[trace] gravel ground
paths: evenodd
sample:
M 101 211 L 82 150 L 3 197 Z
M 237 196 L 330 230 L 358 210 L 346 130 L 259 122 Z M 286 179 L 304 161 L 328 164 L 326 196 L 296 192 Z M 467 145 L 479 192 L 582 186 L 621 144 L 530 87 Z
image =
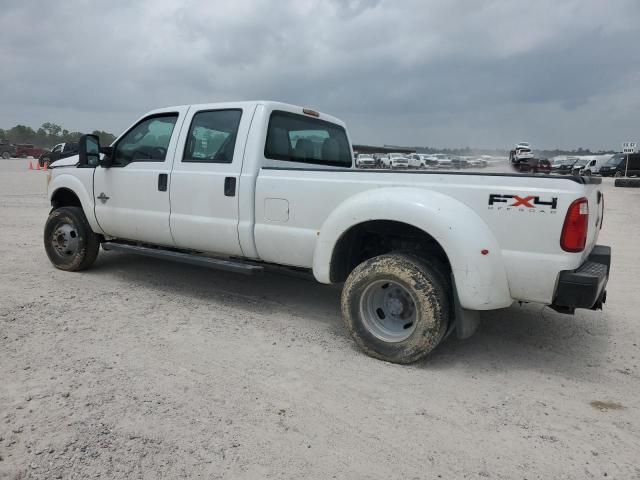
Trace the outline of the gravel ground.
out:
M 65 273 L 52 268 L 42 248 L 42 229 L 49 210 L 45 196 L 45 173 L 26 170 L 26 160 L 0 161 L 0 478 L 237 478 L 531 479 L 640 478 L 639 371 L 640 343 L 637 244 L 640 233 L 640 191 L 614 188 L 607 178 L 604 186 L 607 210 L 600 242 L 612 245 L 614 254 L 608 301 L 603 312 L 580 311 L 576 316 L 563 316 L 540 306 L 526 305 L 484 314 L 479 332 L 467 341 L 450 338 L 425 361 L 411 367 L 386 364 L 363 355 L 347 335 L 340 316 L 338 288 L 273 273 L 251 278 L 121 254 L 101 252 L 95 267 L 83 273 Z

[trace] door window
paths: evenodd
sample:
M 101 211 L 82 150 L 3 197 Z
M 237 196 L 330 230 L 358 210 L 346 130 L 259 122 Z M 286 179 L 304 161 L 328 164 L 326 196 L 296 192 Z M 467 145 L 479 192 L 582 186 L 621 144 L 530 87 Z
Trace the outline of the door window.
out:
M 232 163 L 238 129 L 242 113 L 241 109 L 228 109 L 230 110 L 200 111 L 194 115 L 188 134 L 183 158 L 183 162 L 212 163 Z
M 168 148 L 175 124 L 179 114 L 169 114 L 167 115 L 160 115 L 148 118 L 141 121 L 125 134 L 117 143 L 114 154 L 114 165 L 124 166 L 132 162 L 162 162 L 165 160 Z

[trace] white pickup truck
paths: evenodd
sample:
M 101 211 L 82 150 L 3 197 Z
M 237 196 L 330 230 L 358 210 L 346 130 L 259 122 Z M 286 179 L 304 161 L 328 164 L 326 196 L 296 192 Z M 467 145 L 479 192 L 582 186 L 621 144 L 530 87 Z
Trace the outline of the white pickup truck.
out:
M 144 254 L 253 275 L 274 264 L 306 269 L 321 283 L 343 283 L 342 311 L 349 332 L 366 353 L 389 362 L 406 363 L 418 360 L 435 348 L 449 332 L 456 331 L 460 339 L 471 335 L 477 326 L 479 311 L 505 308 L 516 302 L 536 302 L 570 314 L 577 308 L 599 309 L 605 300 L 610 261 L 610 247 L 595 245 L 603 219 L 604 199 L 595 178 L 429 171 L 368 171 L 354 168 L 350 141 L 344 123 L 334 117 L 301 107 L 272 102 L 242 102 L 171 107 L 155 110 L 141 117 L 109 147 L 100 147 L 97 136 L 87 135 L 80 140 L 79 155 L 56 162 L 50 172 L 48 194 L 52 208 L 43 233 L 46 253 L 55 267 L 73 272 L 92 265 L 100 249 Z

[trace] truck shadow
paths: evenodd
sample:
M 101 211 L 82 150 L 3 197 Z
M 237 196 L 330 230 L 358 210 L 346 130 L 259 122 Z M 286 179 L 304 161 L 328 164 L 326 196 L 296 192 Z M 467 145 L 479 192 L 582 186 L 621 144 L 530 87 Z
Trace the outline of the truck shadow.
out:
M 517 305 L 506 309 L 482 313 L 479 331 L 467 340 L 458 340 L 454 333 L 429 356 L 415 367 L 429 369 L 465 368 L 471 371 L 528 369 L 569 374 L 574 370 L 584 373 L 584 365 L 598 366 L 606 356 L 608 331 L 606 318 L 602 312 L 580 311 L 574 316 L 559 314 L 548 308 L 537 305 Z M 103 252 L 90 272 L 100 275 L 109 273 L 121 280 L 173 297 L 190 297 L 256 313 L 283 313 L 325 324 L 332 333 L 347 340 L 356 349 L 342 323 L 340 305 L 341 286 L 330 286 L 317 283 L 311 276 L 267 270 L 263 275 L 248 276 L 126 254 Z
M 109 273 L 124 281 L 174 297 L 188 296 L 204 301 L 213 301 L 246 311 L 265 313 L 283 312 L 300 316 L 308 316 L 329 324 L 334 328 L 342 326 L 340 316 L 340 287 L 320 284 L 307 274 L 267 269 L 264 274 L 254 275 L 247 275 L 193 266 L 169 261 L 119 253 L 101 252 L 95 265 L 89 272 L 95 272 L 97 276 Z
M 506 309 L 482 313 L 480 326 L 475 335 L 465 340 L 460 340 L 455 337 L 455 333 L 434 351 L 424 364 L 424 368 L 433 368 L 444 369 L 454 367 L 464 367 L 471 371 L 524 369 L 541 371 L 545 373 L 559 373 L 570 374 L 578 371 L 582 377 L 586 366 L 598 367 L 606 357 L 608 334 L 607 320 L 602 312 L 578 310 L 575 315 L 563 315 L 541 305 L 515 305 Z

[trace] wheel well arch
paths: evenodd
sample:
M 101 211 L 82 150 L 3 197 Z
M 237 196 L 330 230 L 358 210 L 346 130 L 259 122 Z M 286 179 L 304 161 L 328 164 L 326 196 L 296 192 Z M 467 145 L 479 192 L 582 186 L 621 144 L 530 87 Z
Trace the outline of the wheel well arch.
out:
M 77 195 L 71 189 L 65 188 L 59 188 L 52 194 L 51 199 L 51 206 L 54 208 L 58 208 L 68 206 L 73 206 L 82 207 L 81 201 Z
M 445 251 L 435 238 L 423 230 L 410 224 L 393 220 L 369 220 L 352 226 L 342 234 L 336 243 L 331 256 L 329 275 L 332 283 L 343 282 L 357 265 L 373 257 L 395 251 L 413 252 L 425 258 L 436 258 L 451 272 L 451 266 Z

